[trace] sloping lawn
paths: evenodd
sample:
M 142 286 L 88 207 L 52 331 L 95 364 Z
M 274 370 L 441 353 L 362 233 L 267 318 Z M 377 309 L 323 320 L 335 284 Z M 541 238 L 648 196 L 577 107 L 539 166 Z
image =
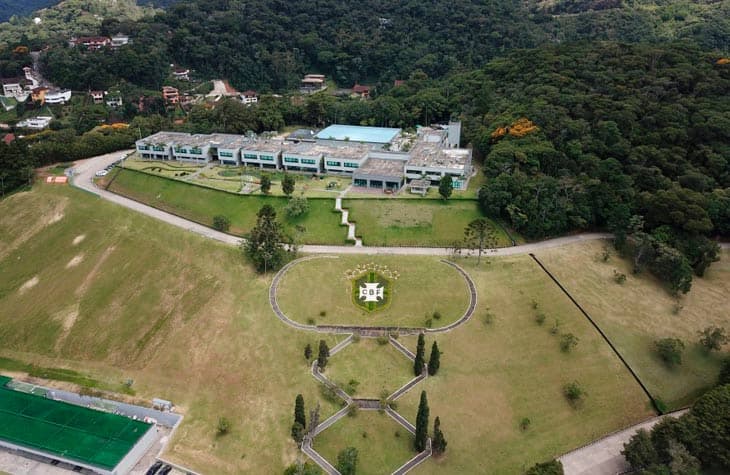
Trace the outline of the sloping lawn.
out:
M 597 241 L 563 248 L 556 248 L 537 253 L 538 257 L 588 312 L 616 346 L 655 397 L 659 397 L 671 409 L 686 406 L 714 384 L 718 375 L 723 353 L 707 353 L 699 344 L 698 332 L 709 326 L 720 326 L 730 331 L 730 252 L 725 250 L 720 261 L 712 264 L 704 278 L 694 277 L 690 292 L 678 300 L 674 299 L 660 282 L 647 273 L 632 275 L 630 261 L 620 258 L 611 247 L 612 257 L 605 263 L 601 257 L 605 244 Z M 681 366 L 670 369 L 659 359 L 654 350 L 654 340 L 668 337 L 680 338 L 686 346 Z M 618 284 L 614 279 L 614 271 L 626 274 L 626 283 Z M 724 355 L 730 349 L 726 345 Z
M 239 235 L 247 233 L 255 225 L 257 212 L 266 203 L 276 208 L 278 218 L 283 225 L 286 232 L 303 243 L 332 244 L 345 244 L 346 228 L 340 225 L 340 214 L 334 211 L 334 199 L 308 199 L 310 210 L 303 216 L 293 219 L 287 218 L 284 210 L 288 199 L 280 197 L 243 196 L 193 185 L 140 172 L 124 169 L 119 169 L 108 190 L 209 226 L 216 215 L 226 215 L 231 221 L 231 233 Z M 304 227 L 297 230 L 297 226 Z
M 349 220 L 356 223 L 356 234 L 362 237 L 364 246 L 406 246 L 451 247 L 454 242 L 463 240 L 465 228 L 472 220 L 483 217 L 476 201 L 460 200 L 445 201 L 440 200 L 384 199 L 345 199 L 342 206 L 350 210 Z M 510 241 L 501 229 L 495 225 L 496 232 L 497 248 L 509 245 Z

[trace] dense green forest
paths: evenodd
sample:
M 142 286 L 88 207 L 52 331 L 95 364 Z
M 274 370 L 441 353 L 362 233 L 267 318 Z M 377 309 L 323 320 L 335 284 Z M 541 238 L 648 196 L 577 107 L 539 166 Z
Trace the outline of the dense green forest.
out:
M 517 0 L 505 1 L 439 0 L 428 3 L 414 1 L 392 2 L 384 0 L 303 1 L 259 0 L 180 0 L 154 16 L 145 16 L 133 22 L 111 13 L 97 31 L 105 33 L 117 30 L 127 32 L 144 43 L 147 52 L 164 55 L 168 61 L 192 68 L 202 77 L 225 77 L 238 89 L 253 88 L 260 91 L 286 92 L 296 87 L 303 73 L 322 72 L 344 88 L 358 82 L 382 86 L 407 77 L 418 69 L 434 79 L 453 72 L 474 69 L 512 49 L 536 47 L 543 44 L 593 40 L 648 42 L 688 39 L 705 49 L 730 50 L 730 6 L 729 2 L 701 3 L 677 0 L 660 4 L 637 2 L 610 9 L 557 15 L 549 8 Z M 126 67 L 137 63 L 136 58 L 106 58 L 98 63 L 95 58 L 69 54 L 64 48 L 65 36 L 44 59 L 49 77 L 63 86 L 80 89 L 91 81 L 98 85 L 110 85 L 117 74 L 136 84 L 160 86 L 166 76 L 157 70 L 125 71 Z M 26 27 L 14 33 L 18 38 L 22 34 L 33 40 Z M 10 31 L 4 38 L 10 41 Z
M 13 16 L 25 16 L 36 10 L 52 5 L 58 2 L 58 0 L 0 0 L 0 21 L 6 21 Z

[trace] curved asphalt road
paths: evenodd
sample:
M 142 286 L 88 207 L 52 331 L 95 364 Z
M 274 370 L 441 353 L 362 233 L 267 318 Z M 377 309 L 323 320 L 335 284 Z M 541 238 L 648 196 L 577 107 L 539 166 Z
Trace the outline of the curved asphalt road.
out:
M 239 245 L 243 239 L 226 234 L 155 208 L 107 191 L 99 188 L 93 182 L 95 173 L 118 160 L 128 152 L 120 151 L 76 162 L 72 181 L 74 186 L 97 195 L 104 199 L 176 226 L 209 238 L 231 245 Z M 305 245 L 300 247 L 301 252 L 317 254 L 380 254 L 447 256 L 453 254 L 449 248 L 415 247 L 367 247 L 320 245 Z M 585 233 L 540 242 L 505 248 L 491 250 L 484 255 L 491 256 L 501 256 L 530 253 L 543 249 L 551 248 L 582 241 L 611 238 L 611 234 L 603 233 Z

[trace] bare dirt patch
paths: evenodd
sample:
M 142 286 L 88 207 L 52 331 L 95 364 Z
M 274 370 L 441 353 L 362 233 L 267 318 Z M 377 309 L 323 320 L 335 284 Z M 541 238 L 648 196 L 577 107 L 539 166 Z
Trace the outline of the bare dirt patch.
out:
M 75 246 L 83 242 L 86 237 L 86 235 L 84 234 L 82 234 L 75 237 L 72 244 Z
M 57 340 L 55 346 L 57 352 L 62 346 L 64 342 L 74 325 L 79 315 L 79 306 L 76 304 L 61 311 L 54 315 L 54 319 L 61 322 L 62 327 L 62 331 Z
M 92 269 L 82 283 L 75 292 L 76 296 L 82 296 L 86 292 L 88 288 L 94 280 L 96 275 L 103 265 L 107 259 L 115 249 L 115 246 L 110 246 L 104 251 Z
M 66 268 L 68 269 L 76 266 L 82 262 L 84 258 L 84 254 L 80 254 L 75 256 L 66 264 Z
M 38 284 L 39 280 L 38 276 L 34 276 L 34 277 L 26 282 L 19 288 L 19 292 L 22 294 L 34 287 Z

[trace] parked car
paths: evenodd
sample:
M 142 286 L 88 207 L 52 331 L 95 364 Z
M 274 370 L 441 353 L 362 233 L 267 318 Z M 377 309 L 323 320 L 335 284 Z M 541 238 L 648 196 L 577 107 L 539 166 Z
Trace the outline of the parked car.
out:
M 108 174 L 108 170 L 104 169 L 105 170 L 100 170 L 96 172 L 96 176 L 98 177 L 102 177 L 107 175 Z

